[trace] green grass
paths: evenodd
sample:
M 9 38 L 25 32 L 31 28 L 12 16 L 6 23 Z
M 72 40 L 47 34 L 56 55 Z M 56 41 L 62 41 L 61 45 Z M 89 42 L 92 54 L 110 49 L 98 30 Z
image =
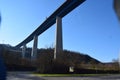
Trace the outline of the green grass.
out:
M 109 74 L 32 74 L 34 75 L 44 77 L 85 77 L 83 76 L 87 77 L 87 76 L 89 77 L 92 76 L 90 77 L 95 76 L 104 76 Z

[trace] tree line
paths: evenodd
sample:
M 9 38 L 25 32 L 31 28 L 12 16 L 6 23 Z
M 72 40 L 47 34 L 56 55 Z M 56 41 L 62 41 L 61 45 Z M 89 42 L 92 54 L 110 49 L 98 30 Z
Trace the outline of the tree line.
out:
M 114 61 L 115 62 L 107 63 L 103 63 L 89 56 L 89 55 L 77 52 L 65 50 L 62 52 L 58 54 L 57 55 L 57 59 L 54 60 L 53 55 L 54 57 L 54 49 L 52 48 L 42 49 L 38 49 L 37 53 L 37 57 L 35 61 L 34 59 L 32 62 L 30 55 L 31 51 L 31 48 L 27 48 L 26 54 L 24 60 L 22 57 L 22 53 L 20 52 L 16 52 L 12 51 L 8 48 L 0 47 L 3 49 L 1 50 L 0 51 L 2 52 L 1 56 L 4 58 L 4 61 L 8 70 L 33 70 L 40 73 L 70 73 L 69 71 L 70 67 L 73 67 L 74 69 L 74 73 L 106 73 L 108 72 L 113 73 L 111 72 L 116 73 L 120 72 L 119 71 L 119 67 L 118 63 Z

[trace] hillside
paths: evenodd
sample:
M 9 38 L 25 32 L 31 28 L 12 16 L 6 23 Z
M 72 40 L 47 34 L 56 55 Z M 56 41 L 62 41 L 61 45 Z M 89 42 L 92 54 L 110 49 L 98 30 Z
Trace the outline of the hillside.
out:
M 31 56 L 30 58 L 31 52 L 31 48 L 27 48 L 25 57 L 27 57 L 23 59 L 22 57 L 22 53 L 19 51 L 22 49 L 17 49 L 9 45 L 0 45 L 0 53 L 2 57 L 3 57 L 8 70 L 35 70 L 40 73 L 68 73 L 69 71 L 69 67 L 73 67 L 75 72 L 78 73 L 95 72 L 96 68 L 99 72 L 99 70 L 113 70 L 113 69 L 110 65 L 110 69 L 106 64 L 104 64 L 97 60 L 89 56 L 89 55 L 77 52 L 76 52 L 65 50 L 61 53 L 57 54 L 57 59 L 55 60 L 53 59 L 54 51 L 52 48 L 42 49 L 38 49 L 37 59 L 35 61 L 31 61 Z M 19 50 L 18 52 L 16 51 Z M 117 68 L 113 68 L 115 69 Z

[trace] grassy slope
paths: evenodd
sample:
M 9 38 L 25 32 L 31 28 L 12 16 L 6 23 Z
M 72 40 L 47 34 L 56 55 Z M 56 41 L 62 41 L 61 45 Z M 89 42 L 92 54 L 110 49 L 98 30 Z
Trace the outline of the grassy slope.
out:
M 106 76 L 111 74 L 32 74 L 34 75 L 44 77 L 86 77 L 99 76 Z

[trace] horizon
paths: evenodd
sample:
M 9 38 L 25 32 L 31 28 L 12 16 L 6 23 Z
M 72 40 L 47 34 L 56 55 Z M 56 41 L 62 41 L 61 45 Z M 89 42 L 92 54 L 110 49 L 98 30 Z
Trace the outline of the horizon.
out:
M 110 62 L 114 59 L 118 59 L 118 57 L 120 49 L 120 42 L 119 44 L 120 38 L 120 27 L 118 19 L 113 8 L 113 0 L 106 1 L 100 0 L 102 1 L 94 0 L 94 2 L 90 1 L 86 1 L 71 12 L 62 19 L 63 35 L 63 49 L 83 53 L 88 55 L 102 62 Z M 34 1 L 29 1 L 28 3 L 28 0 L 24 1 L 25 0 L 17 1 L 13 0 L 11 1 L 1 0 L 0 3 L 0 10 L 2 19 L 1 23 L 0 32 L 0 44 L 5 43 L 5 44 L 9 44 L 13 46 L 17 45 L 19 43 L 31 34 L 46 18 L 47 17 L 51 15 L 57 8 L 65 2 L 65 0 L 58 1 L 54 0 L 52 1 L 54 2 L 49 2 L 48 0 Z M 55 30 L 56 24 L 54 24 L 54 25 L 38 37 L 38 48 L 43 48 L 48 47 L 52 45 L 53 47 L 55 40 Z M 32 47 L 33 43 L 33 41 L 27 44 L 28 47 Z
M 102 63 L 110 63 L 113 62 L 112 60 L 111 62 L 103 62 L 98 60 L 98 59 L 95 58 L 90 56 L 90 55 L 84 53 L 78 52 L 78 51 L 71 51 L 71 50 L 63 49 L 63 52 L 66 51 L 73 53 L 73 54 L 80 54 L 80 55 L 84 55 L 84 56 L 87 55 L 93 59 L 94 59 Z M 51 46 L 50 47 L 46 47 L 46 48 L 38 48 L 38 50 L 42 50 L 43 49 L 43 50 L 49 50 L 50 49 L 50 50 L 54 50 L 54 47 L 51 47 Z M 14 46 L 12 46 L 10 44 L 0 44 L 0 45 L 4 45 L 5 46 L 14 48 Z M 32 47 L 28 47 L 26 48 L 26 51 L 27 49 L 31 49 L 32 50 Z M 22 49 L 22 47 L 20 47 L 19 49 Z M 17 48 L 18 49 L 18 48 Z M 22 54 L 22 53 L 21 53 Z M 116 59 L 115 60 L 116 60 Z

